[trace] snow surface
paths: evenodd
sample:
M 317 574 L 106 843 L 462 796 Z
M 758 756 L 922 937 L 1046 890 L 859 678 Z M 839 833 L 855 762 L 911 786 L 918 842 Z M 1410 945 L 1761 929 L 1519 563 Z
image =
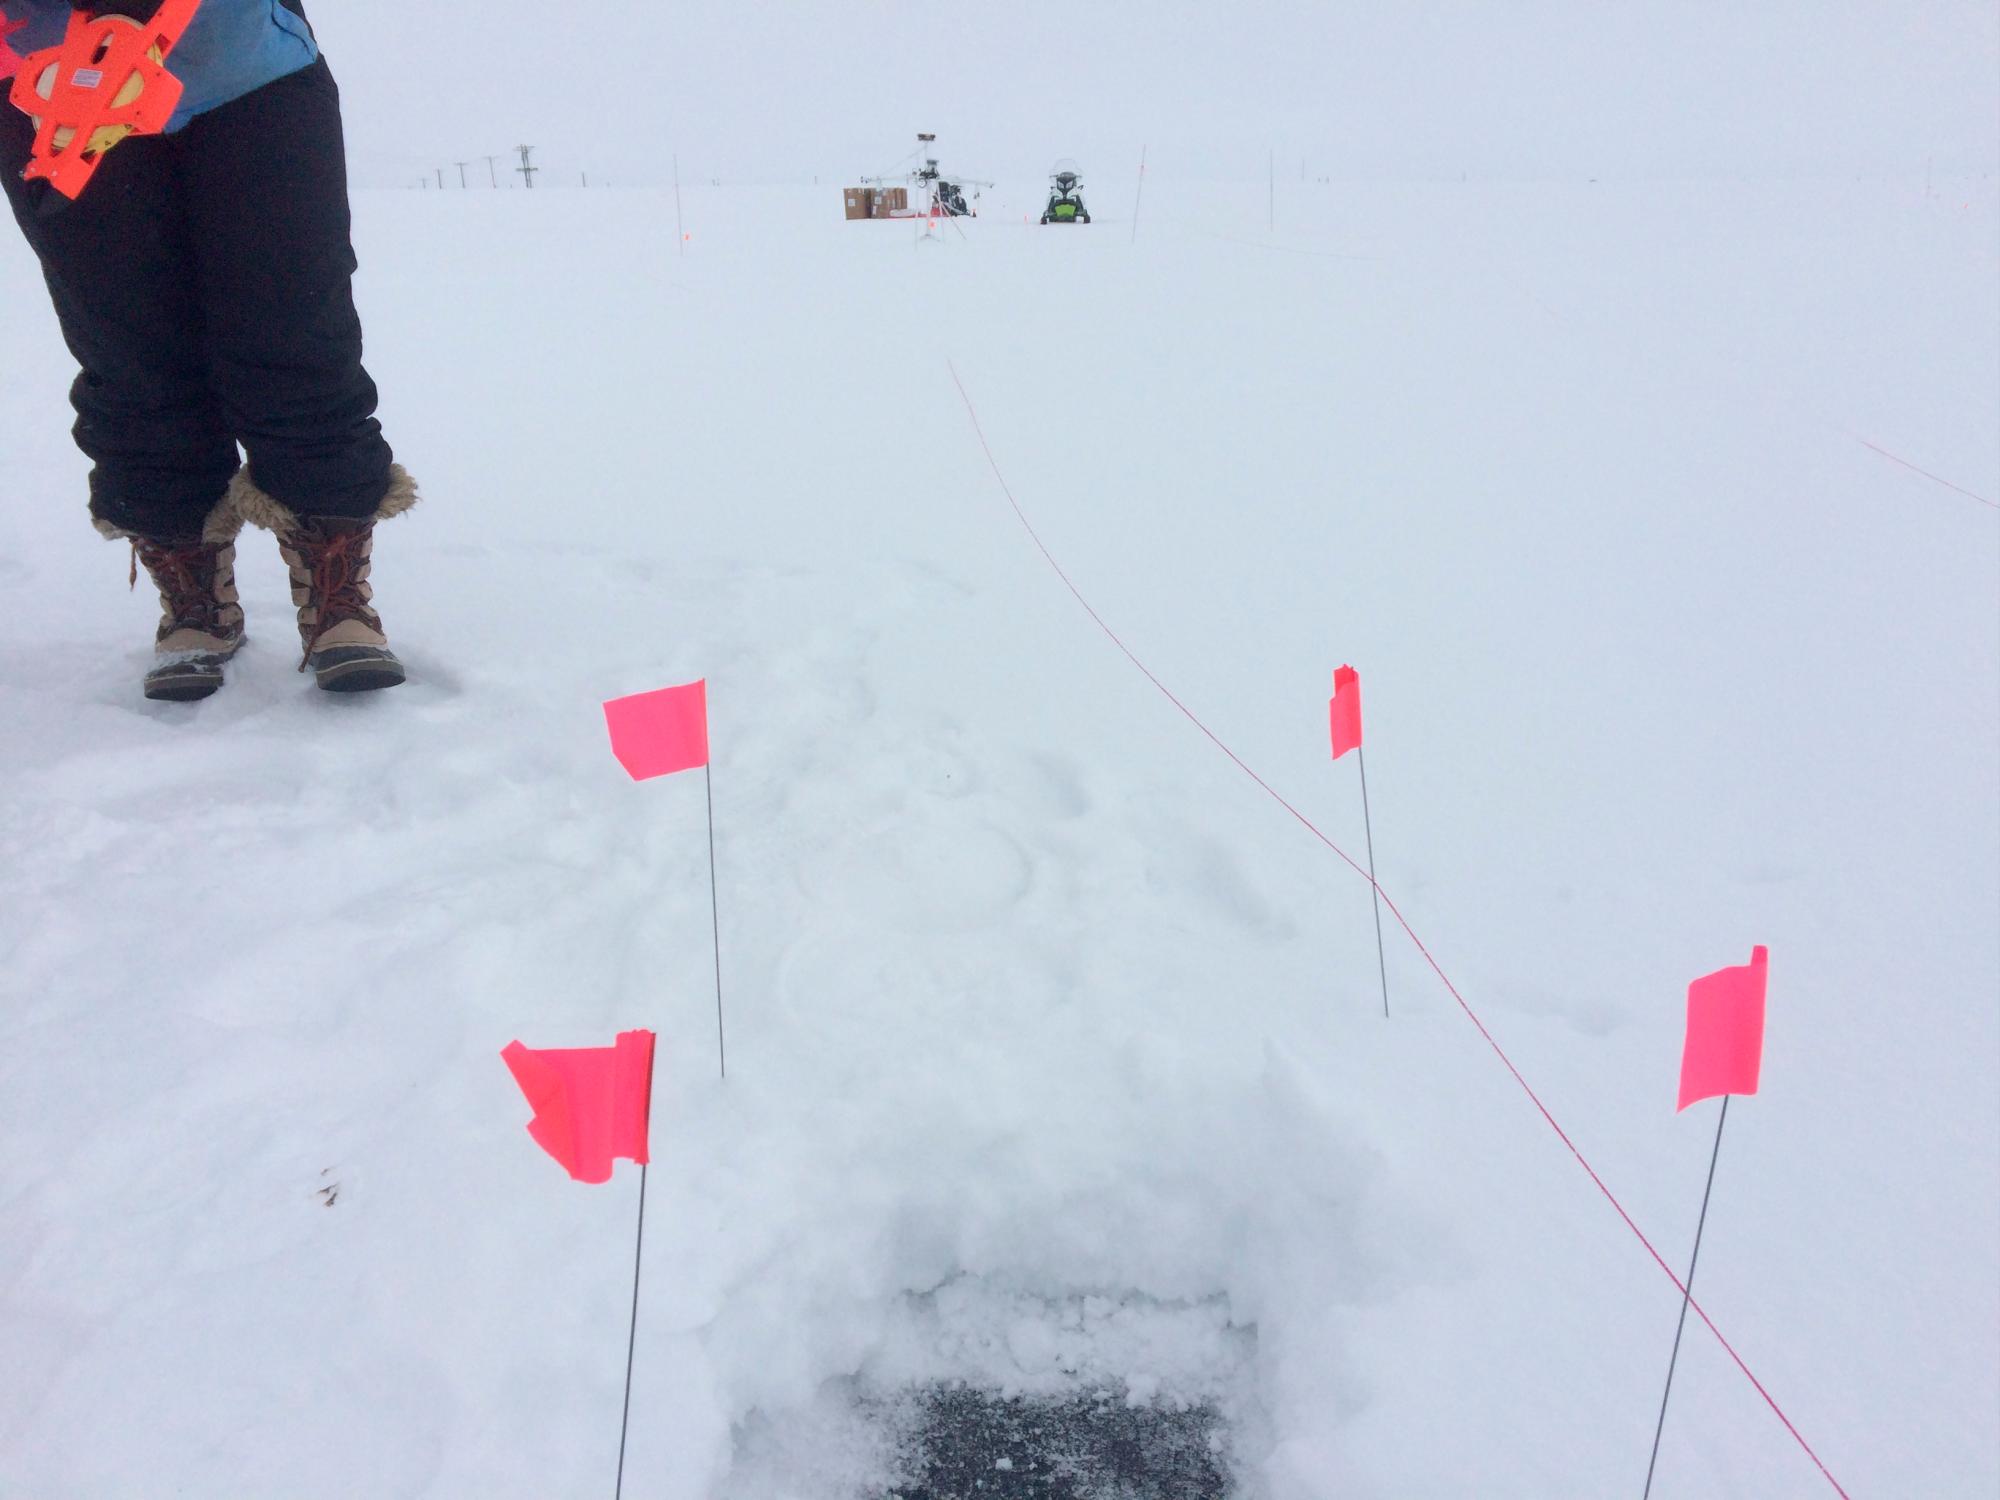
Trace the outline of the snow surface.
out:
M 1635 1495 L 1642 1479 L 1679 1297 L 1395 927 L 1382 1020 L 1368 888 L 1233 767 L 1095 631 L 1007 509 L 946 364 L 956 366 L 1011 488 L 1079 588 L 1197 715 L 1351 853 L 1364 847 L 1354 760 L 1326 761 L 1323 707 L 1335 664 L 1362 669 L 1379 876 L 1549 1108 L 1671 1262 L 1690 1246 L 1716 1109 L 1671 1110 L 1687 980 L 1772 948 L 1765 1087 L 1731 1110 L 1696 1292 L 1852 1496 L 1978 1496 L 2000 1484 L 2000 497 L 2000 195 L 1989 180 L 1283 185 L 1270 233 L 1264 189 L 1149 181 L 1134 239 L 1132 181 L 1099 169 L 1088 230 L 1030 229 L 1039 184 L 1004 187 L 940 240 L 839 219 L 834 189 L 689 188 L 681 255 L 670 193 L 359 194 L 360 292 L 389 432 L 428 500 L 379 538 L 378 596 L 412 684 L 355 701 L 299 677 L 276 548 L 252 535 L 239 566 L 255 639 L 209 703 L 149 706 L 138 694 L 155 609 L 86 527 L 54 319 L 25 289 L 7 312 L 0 790 L 0 1496 L 546 1497 L 610 1493 L 623 1371 L 638 1174 L 583 1189 L 533 1147 L 500 1047 L 596 1045 L 635 1025 L 661 1034 L 628 1494 L 674 1500 L 852 1497 L 894 1467 L 867 1405 L 926 1380 L 1215 1404 L 1246 1498 Z M 1833 1491 L 1712 1338 L 1690 1323 L 1654 1495 L 1768 1499 Z M 707 677 L 730 1077 L 717 1081 L 701 778 L 628 784 L 603 743 L 602 698 Z M 11 236 L 0 260 L 17 289 L 36 272 Z

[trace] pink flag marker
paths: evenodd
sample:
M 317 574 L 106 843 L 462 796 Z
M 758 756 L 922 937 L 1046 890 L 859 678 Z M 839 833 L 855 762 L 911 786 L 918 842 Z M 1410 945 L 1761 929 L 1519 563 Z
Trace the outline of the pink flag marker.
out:
M 1650 1500 L 1670 1396 L 1698 1262 L 1731 1095 L 1756 1093 L 1759 1085 L 1767 983 L 1768 949 L 1756 944 L 1747 965 L 1726 967 L 1690 983 L 1677 1113 L 1698 1101 L 1720 1095 L 1723 1099 L 1688 1270 L 1682 1282 L 1683 1301 L 1669 1363 L 1642 1500 Z
M 1747 965 L 1728 967 L 1693 981 L 1688 989 L 1686 1029 L 1676 1112 L 1700 1100 L 1719 1095 L 1757 1093 L 1759 1085 L 1766 1000 L 1768 949 L 1757 944 Z
M 614 755 L 634 780 L 648 779 L 708 765 L 709 753 L 704 679 L 685 685 L 660 689 L 606 701 L 603 706 Z
M 500 1054 L 535 1113 L 527 1128 L 532 1138 L 578 1181 L 597 1184 L 610 1180 L 614 1159 L 622 1157 L 644 1166 L 649 1160 L 648 1141 L 654 1033 L 645 1029 L 619 1033 L 613 1046 L 575 1049 L 531 1049 L 514 1040 Z
M 1329 705 L 1329 712 L 1332 758 L 1337 759 L 1362 744 L 1361 702 L 1358 675 L 1351 666 L 1343 665 L 1334 672 L 1334 693 Z
M 578 1181 L 601 1184 L 611 1179 L 614 1159 L 622 1156 L 641 1165 L 634 1258 L 634 1282 L 616 1493 L 621 1495 L 637 1324 L 647 1173 L 650 1100 L 655 1034 L 642 1029 L 618 1033 L 613 1046 L 570 1049 L 531 1049 L 514 1040 L 500 1054 L 535 1113 L 527 1128 L 534 1140 Z
M 613 753 L 633 780 L 645 780 L 696 768 L 703 768 L 707 805 L 718 1028 L 719 1071 L 727 1078 L 720 975 L 719 904 L 715 877 L 714 818 L 706 703 L 706 680 L 691 683 L 609 700 L 602 704 Z
M 1389 1007 L 1380 914 L 1381 892 L 1376 880 L 1372 840 L 1372 817 L 1369 812 L 1362 729 L 1361 696 L 1358 674 L 1351 665 L 1343 664 L 1335 670 L 1333 677 L 1334 692 L 1329 702 L 1329 722 L 1332 759 L 1338 760 L 1351 750 L 1357 752 L 1368 852 L 1368 870 L 1378 943 L 1378 966 L 1383 998 L 1384 1017 L 1388 1019 Z

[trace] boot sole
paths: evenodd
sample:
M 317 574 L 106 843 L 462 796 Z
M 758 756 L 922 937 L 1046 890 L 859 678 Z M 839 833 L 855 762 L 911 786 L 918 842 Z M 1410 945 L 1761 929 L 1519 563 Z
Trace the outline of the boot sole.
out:
M 310 662 L 319 689 L 332 692 L 357 692 L 378 690 L 402 684 L 406 681 L 406 671 L 392 653 L 370 647 L 345 647 L 316 653 Z
M 155 667 L 146 676 L 143 686 L 144 697 L 156 701 L 185 702 L 204 700 L 223 686 L 225 681 L 224 666 L 235 654 L 237 648 L 233 647 L 228 652 L 219 654 L 201 653 L 187 659 L 168 662 Z
M 154 701 L 183 702 L 199 701 L 212 695 L 224 684 L 224 677 L 220 669 L 209 671 L 179 671 L 157 678 L 149 677 L 144 684 L 144 697 Z

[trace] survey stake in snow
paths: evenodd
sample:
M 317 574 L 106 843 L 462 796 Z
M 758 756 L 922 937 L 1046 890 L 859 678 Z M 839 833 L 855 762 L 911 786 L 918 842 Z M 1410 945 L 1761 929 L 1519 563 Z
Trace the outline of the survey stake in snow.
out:
M 1682 1284 L 1683 1300 L 1661 1404 L 1644 1493 L 1650 1495 L 1677 1358 L 1688 1308 L 1731 1094 L 1755 1094 L 1759 1088 L 1766 1002 L 1768 949 L 1757 944 L 1747 965 L 1728 967 L 1694 980 L 1689 986 L 1677 1113 L 1704 1099 L 1719 1096 L 1723 1098 L 1688 1274 Z
M 1378 971 L 1380 976 L 1385 1019 L 1389 1014 L 1385 959 L 1380 914 L 1380 889 L 1376 879 L 1372 840 L 1372 819 L 1369 812 L 1362 730 L 1361 693 L 1358 674 L 1350 665 L 1342 665 L 1334 671 L 1334 694 L 1329 703 L 1329 724 L 1332 759 L 1338 760 L 1351 750 L 1356 752 L 1360 777 L 1369 868 L 1378 946 Z
M 727 1078 L 720 973 L 719 928 L 715 868 L 714 820 L 706 703 L 706 681 L 701 681 L 608 700 L 603 705 L 613 753 L 634 780 L 646 780 L 696 768 L 703 769 L 707 808 L 719 1070 Z
M 533 1050 L 515 1039 L 500 1054 L 533 1109 L 528 1132 L 575 1180 L 593 1184 L 609 1181 L 617 1157 L 635 1161 L 641 1167 L 627 1364 L 614 1497 L 620 1498 L 628 1429 L 643 1240 L 655 1034 L 644 1029 L 619 1033 L 612 1047 Z

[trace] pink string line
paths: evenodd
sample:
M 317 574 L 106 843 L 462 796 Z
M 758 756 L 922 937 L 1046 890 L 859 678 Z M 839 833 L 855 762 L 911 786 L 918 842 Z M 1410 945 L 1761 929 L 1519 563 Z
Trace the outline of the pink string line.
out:
M 946 361 L 993 474 L 1020 523 L 1057 577 L 1111 642 L 1179 712 L 1247 776 L 1312 835 L 1374 888 L 1387 908 L 1470 1021 L 1590 1179 L 1695 1312 L 1842 1500 L 1852 1500 L 1818 1455 L 1671 1268 L 1516 1067 L 1385 890 L 1353 859 L 1236 754 L 1139 659 L 1088 601 L 1040 537 L 1014 495 L 995 458 L 969 396 L 952 362 Z
M 1856 441 L 1881 456 L 1961 495 L 1994 509 L 2000 509 L 2000 504 L 1986 498 L 1924 469 L 1881 447 L 1868 439 L 1856 435 Z

